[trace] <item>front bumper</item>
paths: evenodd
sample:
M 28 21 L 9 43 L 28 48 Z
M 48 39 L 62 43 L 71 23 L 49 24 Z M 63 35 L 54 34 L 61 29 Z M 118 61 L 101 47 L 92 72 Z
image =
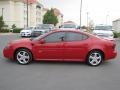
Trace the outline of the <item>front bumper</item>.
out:
M 20 33 L 21 37 L 28 37 L 32 35 L 29 33 Z
M 13 50 L 12 48 L 5 47 L 3 50 L 3 56 L 6 58 L 13 60 L 14 59 L 14 55 Z

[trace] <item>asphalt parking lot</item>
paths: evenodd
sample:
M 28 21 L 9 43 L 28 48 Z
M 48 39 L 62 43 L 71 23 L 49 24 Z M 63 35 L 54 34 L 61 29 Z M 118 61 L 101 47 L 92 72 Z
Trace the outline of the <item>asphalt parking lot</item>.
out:
M 2 54 L 2 51 L 5 46 L 9 41 L 20 38 L 18 34 L 11 34 L 9 35 L 0 35 L 0 90 L 120 90 L 120 46 L 120 40 L 118 40 L 116 41 L 117 45 L 116 49 L 118 53 L 117 57 L 113 60 L 106 62 L 105 62 L 101 65 L 97 67 L 92 67 L 87 65 L 83 63 L 79 63 L 53 62 L 35 62 L 29 65 L 19 65 L 12 61 L 5 59 Z

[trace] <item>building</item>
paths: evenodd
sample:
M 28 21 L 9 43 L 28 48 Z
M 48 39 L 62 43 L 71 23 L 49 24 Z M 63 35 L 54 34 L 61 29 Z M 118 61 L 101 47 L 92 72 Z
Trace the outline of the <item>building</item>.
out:
M 58 20 L 58 22 L 56 26 L 58 27 L 62 25 L 63 23 L 63 15 L 60 11 L 59 9 L 55 8 L 53 8 L 55 16 L 57 16 Z
M 120 32 L 120 18 L 118 19 L 117 19 L 112 22 L 113 28 L 115 32 Z
M 10 29 L 11 27 L 14 23 L 17 27 L 22 28 L 26 27 L 27 25 L 27 5 L 26 0 L 0 0 L 0 15 L 4 17 L 3 18 L 5 22 L 6 26 L 7 24 Z M 28 0 L 28 26 L 36 26 L 37 24 L 41 24 L 42 22 L 42 12 L 43 6 L 40 1 L 41 0 Z

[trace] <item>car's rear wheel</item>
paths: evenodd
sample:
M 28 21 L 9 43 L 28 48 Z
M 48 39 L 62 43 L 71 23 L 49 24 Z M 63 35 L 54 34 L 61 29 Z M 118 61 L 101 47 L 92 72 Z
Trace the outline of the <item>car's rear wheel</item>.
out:
M 21 49 L 17 50 L 17 52 L 15 54 L 15 58 L 19 64 L 25 65 L 30 63 L 32 60 L 32 55 L 30 51 L 26 49 Z
M 103 54 L 99 51 L 91 51 L 88 56 L 87 59 L 87 63 L 92 66 L 97 66 L 101 64 L 103 60 Z

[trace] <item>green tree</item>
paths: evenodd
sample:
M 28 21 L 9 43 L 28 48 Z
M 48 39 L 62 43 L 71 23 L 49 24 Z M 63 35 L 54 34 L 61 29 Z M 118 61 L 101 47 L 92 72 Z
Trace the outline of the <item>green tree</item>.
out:
M 15 29 L 16 27 L 16 25 L 14 23 L 12 26 L 12 29 Z
M 5 24 L 3 20 L 3 18 L 4 17 L 0 16 L 0 30 L 2 30 L 2 28 L 3 28 Z
M 52 9 L 50 10 L 48 10 L 45 14 L 43 18 L 43 23 L 46 24 L 54 24 L 56 27 L 57 22 L 58 24 L 58 19 L 56 15 L 55 17 L 54 10 Z

